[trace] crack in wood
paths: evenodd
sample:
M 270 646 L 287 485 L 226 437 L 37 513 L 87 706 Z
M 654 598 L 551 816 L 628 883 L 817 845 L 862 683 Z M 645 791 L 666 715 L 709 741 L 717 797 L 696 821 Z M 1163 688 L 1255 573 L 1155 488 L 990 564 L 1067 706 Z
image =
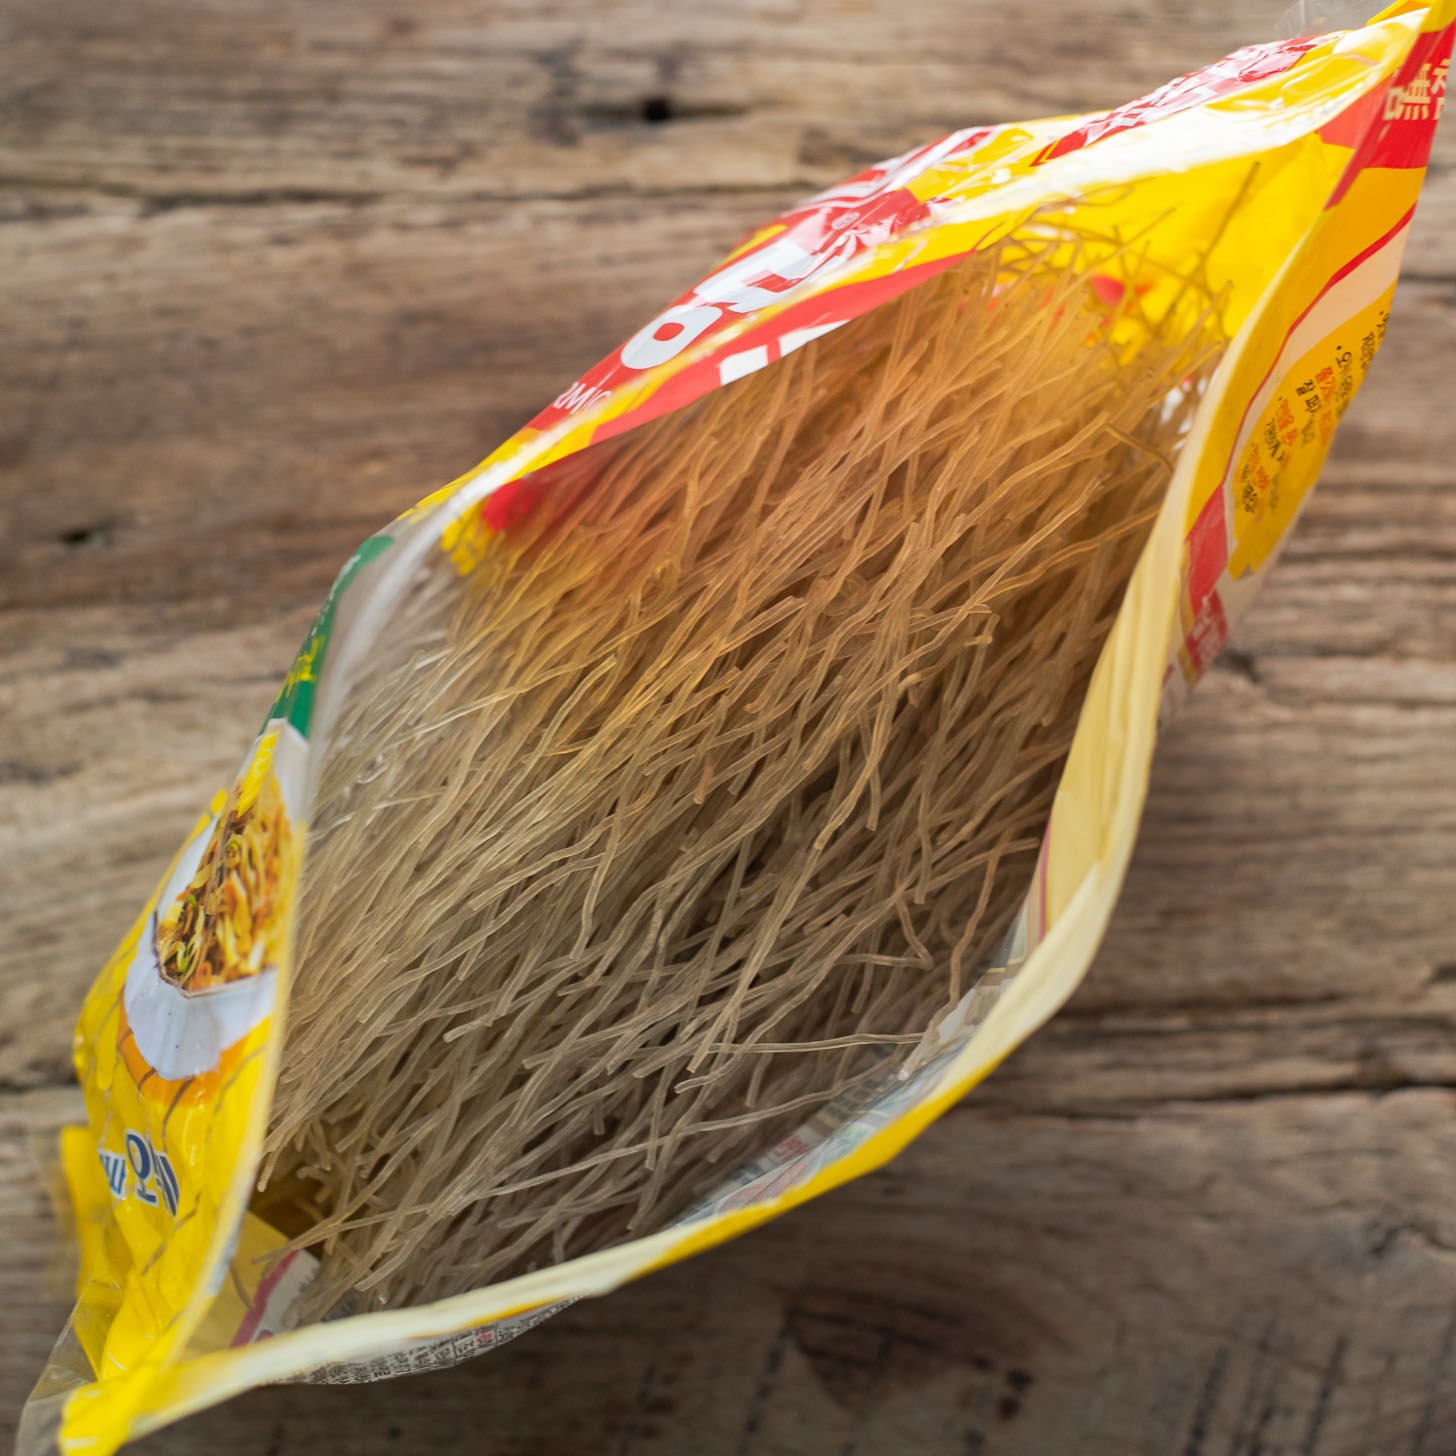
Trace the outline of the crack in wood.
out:
M 173 191 L 153 189 L 119 180 L 0 173 L 0 190 L 77 193 L 139 204 L 139 222 L 181 210 L 290 208 L 310 206 L 346 207 L 352 210 L 383 204 L 413 205 L 423 197 L 456 205 L 508 207 L 544 203 L 681 200 L 685 205 L 706 197 L 766 198 L 765 206 L 818 186 L 820 179 L 809 175 L 785 176 L 760 184 L 700 182 L 678 185 L 634 185 L 620 181 L 596 185 L 499 191 L 477 188 L 450 189 L 447 193 L 401 187 L 363 189 L 291 187 Z M 11 226 L 34 219 L 14 218 L 6 220 Z
M 767 1349 L 756 1386 L 745 1411 L 743 1423 L 734 1456 L 750 1456 L 760 1430 L 769 1403 L 781 1375 L 784 1354 L 790 1340 L 787 1311 Z
M 1450 1388 L 1453 1363 L 1456 1358 L 1456 1312 L 1452 1313 L 1433 1364 L 1429 1386 L 1410 1450 L 1409 1456 L 1428 1456 L 1427 1442 L 1433 1427 L 1436 1409 L 1440 1399 Z
M 1209 1431 L 1212 1418 L 1222 1391 L 1227 1370 L 1229 1353 L 1227 1346 L 1218 1350 L 1205 1376 L 1192 1416 L 1187 1437 L 1183 1447 L 1183 1456 L 1202 1456 Z
M 1311 1413 L 1304 1440 L 1300 1449 L 1300 1456 L 1315 1456 L 1328 1414 L 1329 1409 L 1349 1344 L 1349 1336 L 1342 1332 L 1336 1339 L 1329 1362 L 1322 1376 L 1318 1393 Z

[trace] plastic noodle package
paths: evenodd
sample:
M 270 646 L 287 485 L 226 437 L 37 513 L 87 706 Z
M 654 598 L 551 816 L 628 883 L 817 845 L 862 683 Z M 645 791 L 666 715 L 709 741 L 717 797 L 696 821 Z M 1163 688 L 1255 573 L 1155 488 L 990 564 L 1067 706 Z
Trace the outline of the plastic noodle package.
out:
M 449 1364 L 504 1342 L 568 1304 L 722 1241 L 884 1162 L 1058 1008 L 1089 965 L 1130 859 L 1157 727 L 1206 668 L 1273 560 L 1379 343 L 1445 88 L 1455 3 L 1393 6 L 1362 28 L 1250 47 L 1114 112 L 958 132 L 822 193 L 757 233 L 481 464 L 364 543 L 342 570 L 233 786 L 219 794 L 85 1001 L 76 1042 L 89 1122 L 62 1135 L 81 1253 L 76 1310 L 23 1416 L 20 1451 L 102 1451 L 253 1385 L 286 1380 L 358 1381 Z

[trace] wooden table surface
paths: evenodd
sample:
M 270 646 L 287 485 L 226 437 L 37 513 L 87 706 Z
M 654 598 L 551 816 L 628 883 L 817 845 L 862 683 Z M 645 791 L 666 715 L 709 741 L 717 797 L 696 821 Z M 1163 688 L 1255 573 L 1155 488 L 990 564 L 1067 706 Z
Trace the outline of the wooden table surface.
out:
M 81 995 L 203 802 L 237 762 L 332 575 L 357 540 L 474 461 L 759 222 L 799 195 L 955 126 L 1115 104 L 1244 42 L 1278 34 L 1281 2 L 885 0 L 430 0 L 127 0 L 4 0 L 0 7 L 0 1381 L 0 1424 L 11 1420 L 63 1319 L 53 1219 L 36 1151 L 74 1111 L 68 1032 Z M 729 1247 L 572 1311 L 504 1351 L 452 1371 L 365 1388 L 263 1390 L 140 1444 L 147 1453 L 607 1453 L 611 1456 L 918 1456 L 1447 1456 L 1456 1450 L 1456 614 L 1456 128 L 1442 134 L 1385 350 L 1341 434 L 1321 490 L 1252 618 L 1160 750 L 1143 836 L 1118 915 L 1085 987 L 1064 1015 L 891 1167 Z

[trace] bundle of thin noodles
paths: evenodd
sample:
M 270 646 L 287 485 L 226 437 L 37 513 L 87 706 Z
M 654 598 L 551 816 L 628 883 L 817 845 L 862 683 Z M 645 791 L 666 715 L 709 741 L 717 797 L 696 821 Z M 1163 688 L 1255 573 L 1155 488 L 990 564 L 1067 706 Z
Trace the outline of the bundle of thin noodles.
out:
M 1059 238 L 977 255 L 749 378 L 545 473 L 469 578 L 423 574 L 350 691 L 327 747 L 300 907 L 296 970 L 259 1206 L 323 1259 L 303 1312 L 320 1315 L 348 1292 L 391 1306 L 450 1294 L 660 1228 L 854 1080 L 883 1075 L 972 984 L 1022 900 L 1083 697 L 1216 350 L 1214 311 L 1189 280 L 1160 318 L 1142 316 L 1136 289 L 1111 287 Z M 1098 268 L 1134 271 L 1127 254 Z

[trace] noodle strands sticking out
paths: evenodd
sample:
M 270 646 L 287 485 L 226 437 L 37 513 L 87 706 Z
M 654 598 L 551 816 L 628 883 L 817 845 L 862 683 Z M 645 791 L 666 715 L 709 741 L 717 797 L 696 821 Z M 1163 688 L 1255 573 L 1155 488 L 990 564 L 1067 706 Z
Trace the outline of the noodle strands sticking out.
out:
M 1190 280 L 1160 318 L 1145 317 L 1132 287 L 1111 314 L 1088 283 L 1088 257 L 1057 236 L 978 255 L 742 381 L 517 485 L 521 509 L 464 582 L 436 570 L 419 578 L 345 701 L 327 746 L 300 904 L 296 971 L 259 1207 L 324 1261 L 305 1310 L 320 1315 L 350 1290 L 391 1306 L 447 1295 L 661 1227 L 856 1079 L 885 1074 L 973 984 L 1021 903 L 1091 673 L 1166 485 L 1217 344 L 1211 307 Z M 1149 266 L 1103 250 L 1100 268 Z

